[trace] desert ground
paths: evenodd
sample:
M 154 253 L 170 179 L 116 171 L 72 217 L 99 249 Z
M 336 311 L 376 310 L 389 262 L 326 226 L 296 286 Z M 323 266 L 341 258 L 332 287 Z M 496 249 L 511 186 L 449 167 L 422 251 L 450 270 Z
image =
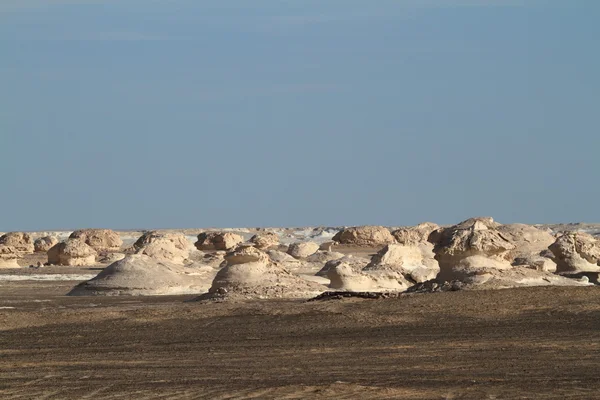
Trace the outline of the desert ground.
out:
M 66 232 L 43 232 L 2 236 L 5 267 L 0 269 L 0 399 L 564 399 L 600 399 L 598 372 L 600 356 L 600 246 L 598 225 L 572 224 L 540 227 L 501 225 L 488 218 L 475 218 L 454 226 L 441 228 L 426 224 L 407 229 L 367 228 L 368 236 L 352 234 L 350 244 L 335 228 L 273 230 L 274 235 L 250 239 L 263 230 L 205 236 L 194 230 L 162 233 L 87 231 L 89 246 Z M 31 251 L 33 239 L 50 235 L 57 240 L 48 241 L 48 251 Z M 367 245 L 359 241 L 383 237 L 389 244 Z M 361 298 L 356 294 L 365 287 L 378 298 Z M 444 272 L 455 282 L 439 290 Z M 227 247 L 225 251 L 212 249 L 215 245 Z M 318 293 L 331 292 L 330 296 L 314 296 Z
M 356 299 L 313 301 L 266 300 L 229 303 L 192 302 L 193 296 L 109 297 L 64 297 L 74 282 L 44 282 L 21 281 L 2 284 L 0 294 L 0 399 L 232 399 L 241 398 L 274 399 L 324 398 L 343 399 L 600 399 L 598 364 L 600 357 L 600 287 L 575 288 L 551 287 L 416 294 L 380 300 Z

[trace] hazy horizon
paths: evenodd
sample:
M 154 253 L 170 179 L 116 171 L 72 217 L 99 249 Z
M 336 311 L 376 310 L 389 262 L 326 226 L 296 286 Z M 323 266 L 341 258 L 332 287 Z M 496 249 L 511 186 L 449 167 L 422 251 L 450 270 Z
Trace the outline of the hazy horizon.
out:
M 600 54 L 595 50 L 600 33 L 600 3 L 589 1 L 416 0 L 367 2 L 358 0 L 292 1 L 258 0 L 249 4 L 225 1 L 5 0 L 0 6 L 0 159 L 5 173 L 0 188 L 0 231 L 66 230 L 93 227 L 120 229 L 382 225 L 391 226 L 412 225 L 426 221 L 449 225 L 474 216 L 491 216 L 501 223 L 600 222 L 598 173 L 600 81 Z

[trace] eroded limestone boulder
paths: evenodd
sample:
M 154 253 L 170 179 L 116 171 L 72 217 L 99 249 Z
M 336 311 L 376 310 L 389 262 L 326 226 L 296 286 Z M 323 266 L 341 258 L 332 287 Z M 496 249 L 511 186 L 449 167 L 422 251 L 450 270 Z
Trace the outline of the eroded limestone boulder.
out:
M 48 263 L 52 265 L 77 266 L 87 266 L 94 265 L 96 261 L 97 252 L 83 241 L 79 239 L 68 239 L 67 241 L 59 243 L 49 249 L 47 253 L 48 259 Z
M 123 242 L 118 233 L 109 229 L 81 229 L 73 232 L 69 237 L 69 239 L 79 239 L 92 248 L 97 251 L 118 251 L 123 244 Z
M 380 226 L 361 226 L 359 227 L 354 227 L 346 228 L 337 233 L 333 238 L 333 241 L 341 244 L 359 246 L 364 246 L 375 247 L 384 246 L 395 242 L 395 239 L 387 228 Z

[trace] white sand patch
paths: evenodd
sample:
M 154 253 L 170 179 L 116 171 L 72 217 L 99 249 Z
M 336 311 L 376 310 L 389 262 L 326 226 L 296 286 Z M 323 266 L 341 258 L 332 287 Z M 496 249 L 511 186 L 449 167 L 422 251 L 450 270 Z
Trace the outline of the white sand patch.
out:
M 0 281 L 85 281 L 94 278 L 97 274 L 30 274 L 26 275 L 0 275 Z

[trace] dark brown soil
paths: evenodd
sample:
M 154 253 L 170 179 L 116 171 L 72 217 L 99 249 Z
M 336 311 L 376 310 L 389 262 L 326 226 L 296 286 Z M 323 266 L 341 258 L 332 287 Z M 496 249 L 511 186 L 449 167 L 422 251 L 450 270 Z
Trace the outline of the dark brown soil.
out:
M 222 399 L 245 398 L 269 399 L 320 398 L 357 399 L 600 399 L 600 288 L 540 288 L 424 294 L 377 300 L 349 298 L 325 301 L 255 301 L 235 304 L 183 302 L 194 297 L 92 298 L 63 296 L 75 282 L 6 282 L 0 286 L 0 399 L 193 399 L 197 398 Z

